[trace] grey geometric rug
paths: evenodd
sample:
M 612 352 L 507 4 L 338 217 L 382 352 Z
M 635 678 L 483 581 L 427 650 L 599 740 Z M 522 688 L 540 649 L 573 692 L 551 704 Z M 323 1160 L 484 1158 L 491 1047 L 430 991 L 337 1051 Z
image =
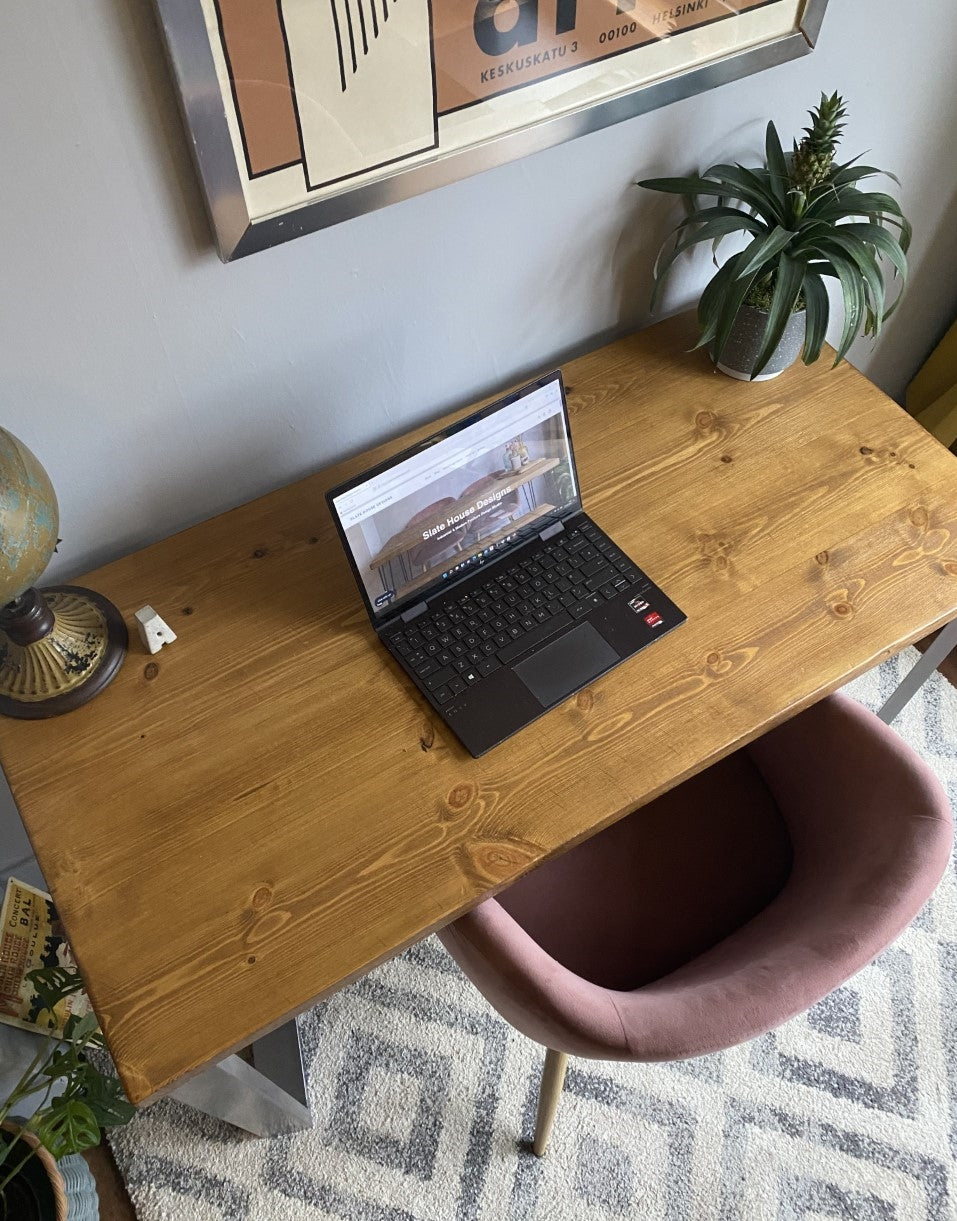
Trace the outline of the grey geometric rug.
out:
M 957 1144 L 957 877 L 952 867 L 916 923 L 875 963 L 807 1014 L 744 1047 L 692 1061 L 657 1066 L 572 1061 L 548 1153 L 539 1160 L 525 1146 L 532 1133 L 542 1051 L 506 1025 L 464 979 L 433 937 L 300 1018 L 315 1125 L 311 1132 L 272 1139 L 252 1138 L 169 1100 L 156 1103 L 110 1139 L 140 1221 L 607 1221 L 623 1217 L 644 1221 L 954 1221 Z M 957 693 L 935 674 L 894 725 L 937 771 L 957 808 Z M 910 650 L 850 686 L 849 693 L 875 709 L 917 656 Z

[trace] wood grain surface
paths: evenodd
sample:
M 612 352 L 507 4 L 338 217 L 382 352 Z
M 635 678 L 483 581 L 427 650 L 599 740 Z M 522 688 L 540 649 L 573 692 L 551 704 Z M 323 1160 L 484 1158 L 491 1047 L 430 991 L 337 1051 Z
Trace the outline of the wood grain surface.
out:
M 332 991 L 560 850 L 626 814 L 957 614 L 957 461 L 851 367 L 796 367 L 770 383 L 741 384 L 712 371 L 684 318 L 668 321 L 565 366 L 583 501 L 591 514 L 687 613 L 688 622 L 478 761 L 471 758 L 436 718 L 375 639 L 322 499 L 326 489 L 432 430 L 434 425 L 261 498 L 89 574 L 85 582 L 114 600 L 127 618 L 148 601 L 179 636 L 153 659 L 134 642 L 118 677 L 102 695 L 74 713 L 46 722 L 0 721 L 0 758 L 68 931 L 128 1094 L 139 1103 Z

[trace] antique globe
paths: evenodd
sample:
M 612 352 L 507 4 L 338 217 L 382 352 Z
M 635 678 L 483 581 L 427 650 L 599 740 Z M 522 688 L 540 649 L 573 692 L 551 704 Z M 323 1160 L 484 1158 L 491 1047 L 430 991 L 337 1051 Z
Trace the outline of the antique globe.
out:
M 92 591 L 68 585 L 34 588 L 58 545 L 58 504 L 47 474 L 30 450 L 13 435 L 0 427 L 0 705 L 0 714 L 36 720 L 74 709 L 100 691 L 116 673 L 126 652 L 127 630 L 119 611 L 106 599 Z

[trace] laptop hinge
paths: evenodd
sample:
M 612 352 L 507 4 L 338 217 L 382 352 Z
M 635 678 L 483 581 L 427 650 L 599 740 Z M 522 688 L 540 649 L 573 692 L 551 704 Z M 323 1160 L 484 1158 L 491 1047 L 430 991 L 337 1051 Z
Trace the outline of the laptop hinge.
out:
M 401 613 L 400 617 L 405 624 L 414 619 L 427 610 L 427 603 L 423 601 Z
M 558 521 L 553 523 L 540 533 L 539 537 L 542 542 L 546 541 L 564 530 L 564 525 L 562 521 Z

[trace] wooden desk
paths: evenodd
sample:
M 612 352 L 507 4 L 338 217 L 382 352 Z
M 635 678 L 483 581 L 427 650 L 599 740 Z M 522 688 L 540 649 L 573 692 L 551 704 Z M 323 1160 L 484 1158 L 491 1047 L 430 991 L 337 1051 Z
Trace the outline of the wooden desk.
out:
M 114 683 L 87 707 L 48 722 L 0 721 L 0 758 L 71 939 L 127 1091 L 139 1103 L 336 989 L 563 848 L 619 818 L 957 615 L 957 463 L 944 448 L 850 367 L 796 367 L 770 383 L 747 385 L 712 372 L 703 354 L 689 354 L 689 322 L 679 318 L 571 362 L 565 370 L 583 499 L 590 512 L 686 611 L 689 622 L 478 761 L 467 756 L 376 642 L 323 502 L 324 490 L 406 443 L 409 437 L 287 487 L 89 574 L 85 581 L 114 600 L 128 619 L 147 601 L 169 620 L 179 640 L 152 660 L 135 644 Z

